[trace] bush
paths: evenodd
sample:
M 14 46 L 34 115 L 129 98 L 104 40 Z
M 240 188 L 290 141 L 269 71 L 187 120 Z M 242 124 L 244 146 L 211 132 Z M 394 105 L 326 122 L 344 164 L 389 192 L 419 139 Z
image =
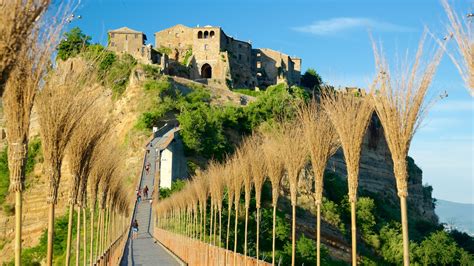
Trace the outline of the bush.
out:
M 341 232 L 345 233 L 346 232 L 345 227 L 342 221 L 340 211 L 340 207 L 335 203 L 323 197 L 323 199 L 321 209 L 322 216 L 325 221 L 334 226 L 338 228 Z
M 59 43 L 57 57 L 62 60 L 67 60 L 68 58 L 76 56 L 88 46 L 89 46 L 91 38 L 90 36 L 85 35 L 79 27 L 75 27 L 65 34 L 64 39 Z
M 130 75 L 132 70 L 137 62 L 131 55 L 125 54 L 120 59 L 113 62 L 108 70 L 105 74 L 105 83 L 108 87 L 112 89 L 114 95 L 119 96 L 123 93 L 129 81 Z
M 251 96 L 256 97 L 262 94 L 262 91 L 258 91 L 251 89 L 239 88 L 241 89 L 233 89 L 233 91 L 239 93 Z
M 301 80 L 301 85 L 307 88 L 312 89 L 316 89 L 320 87 L 320 86 L 323 82 L 319 74 L 314 69 L 310 68 L 302 75 Z
M 181 179 L 176 179 L 178 180 L 173 181 L 171 187 L 172 188 L 160 188 L 160 199 L 168 198 L 169 197 L 174 193 L 179 191 L 183 189 L 186 184 L 186 182 L 185 181 Z
M 225 137 L 223 128 L 222 121 L 217 114 L 218 109 L 205 104 L 197 104 L 196 102 L 192 108 L 184 108 L 178 116 L 177 118 L 180 124 L 180 131 L 185 147 L 185 151 L 188 153 L 196 153 L 208 158 L 214 158 L 220 160 L 224 158 L 225 153 L 230 150 L 229 143 Z
M 457 246 L 453 239 L 444 231 L 439 231 L 433 233 L 419 244 L 415 250 L 414 255 L 414 261 L 416 261 L 423 265 L 473 265 L 470 263 L 474 263 L 474 258 L 465 251 Z

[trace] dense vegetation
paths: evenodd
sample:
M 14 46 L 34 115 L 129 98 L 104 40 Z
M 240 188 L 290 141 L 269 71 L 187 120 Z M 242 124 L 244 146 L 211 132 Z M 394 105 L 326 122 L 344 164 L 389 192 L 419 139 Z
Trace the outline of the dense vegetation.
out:
M 132 69 L 136 66 L 137 62 L 131 55 L 125 54 L 121 56 L 117 56 L 115 53 L 108 51 L 100 44 L 90 44 L 91 37 L 84 34 L 77 26 L 67 33 L 65 34 L 65 38 L 61 41 L 58 47 L 58 59 L 65 61 L 66 60 L 80 55 L 81 56 L 97 65 L 100 76 L 98 80 L 101 80 L 103 85 L 111 89 L 116 96 L 120 96 L 124 91 L 128 83 Z

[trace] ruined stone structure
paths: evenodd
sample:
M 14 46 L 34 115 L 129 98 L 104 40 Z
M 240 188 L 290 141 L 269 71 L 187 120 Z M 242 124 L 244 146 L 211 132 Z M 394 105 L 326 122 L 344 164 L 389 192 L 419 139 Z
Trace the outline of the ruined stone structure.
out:
M 147 63 L 160 63 L 165 73 L 184 77 L 204 83 L 232 87 L 265 87 L 275 84 L 285 82 L 291 85 L 300 83 L 301 59 L 289 56 L 280 52 L 269 49 L 254 49 L 250 42 L 241 41 L 227 35 L 220 27 L 206 26 L 192 28 L 179 24 L 155 33 L 156 57 L 163 58 L 168 55 L 171 62 L 154 58 L 152 47 L 144 44 L 146 37 L 143 33 L 125 27 L 115 30 L 109 31 L 109 50 L 121 53 L 126 52 L 138 58 Z
M 225 84 L 232 87 L 264 87 L 282 82 L 286 82 L 291 85 L 300 83 L 301 60 L 270 49 L 253 49 L 251 43 L 235 39 L 229 36 L 219 27 L 208 26 L 191 28 L 180 24 L 155 33 L 156 47 L 160 50 L 168 52 L 171 59 L 181 62 L 189 67 L 189 78 L 206 83 L 214 83 Z M 173 74 L 173 69 L 170 69 L 170 74 Z
M 167 56 L 164 56 L 153 48 L 151 44 L 146 45 L 145 43 L 147 39 L 146 35 L 142 32 L 137 31 L 126 27 L 124 27 L 114 30 L 110 30 L 108 33 L 108 45 L 107 49 L 116 53 L 121 54 L 126 53 L 132 55 L 136 59 L 141 62 L 147 64 L 158 64 L 164 68 L 167 66 Z

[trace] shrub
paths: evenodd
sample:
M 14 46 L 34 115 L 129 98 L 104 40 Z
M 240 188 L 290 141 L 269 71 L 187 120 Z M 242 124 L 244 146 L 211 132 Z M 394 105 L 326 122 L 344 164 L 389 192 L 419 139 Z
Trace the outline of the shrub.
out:
M 84 34 L 79 27 L 75 27 L 65 34 L 64 39 L 59 43 L 57 57 L 62 60 L 65 60 L 69 58 L 77 55 L 87 47 L 90 43 L 91 37 Z
M 180 124 L 180 131 L 187 154 L 188 153 L 196 153 L 208 158 L 223 159 L 224 155 L 230 149 L 229 144 L 224 134 L 222 123 L 221 119 L 216 114 L 216 108 L 203 104 L 199 104 L 195 103 L 191 108 L 184 108 L 178 116 L 177 118 Z
M 120 96 L 124 91 L 129 80 L 130 76 L 132 70 L 136 64 L 136 61 L 131 55 L 125 54 L 120 59 L 113 62 L 109 69 L 105 74 L 105 84 L 112 89 L 113 93 L 117 96 Z
M 162 46 L 156 50 L 158 51 L 158 52 L 162 54 L 170 55 L 172 52 L 171 48 L 165 47 L 166 46 Z
M 233 91 L 239 93 L 251 96 L 256 97 L 262 94 L 262 91 L 258 91 L 251 89 L 242 88 L 238 89 L 233 89 Z
M 423 265 L 469 265 L 464 263 L 474 263 L 473 257 L 471 256 L 465 251 L 457 246 L 453 239 L 444 231 L 439 231 L 433 233 L 419 244 L 415 250 L 414 255 L 414 261 L 416 261 Z
M 322 216 L 325 221 L 334 226 L 338 228 L 341 232 L 345 233 L 345 227 L 342 221 L 340 211 L 340 207 L 335 203 L 323 197 L 323 199 L 321 209 Z
M 160 188 L 160 199 L 162 199 L 166 198 L 170 196 L 174 193 L 179 191 L 183 189 L 186 184 L 186 182 L 185 181 L 181 179 L 176 179 L 178 180 L 173 181 L 171 187 L 172 188 Z

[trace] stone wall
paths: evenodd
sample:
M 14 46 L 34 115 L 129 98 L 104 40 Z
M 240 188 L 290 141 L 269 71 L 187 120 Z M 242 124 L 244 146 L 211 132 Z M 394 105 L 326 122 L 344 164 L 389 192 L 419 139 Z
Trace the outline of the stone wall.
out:
M 127 53 L 133 56 L 138 60 L 144 63 L 153 63 L 160 62 L 160 56 L 153 53 L 152 45 L 145 45 L 146 37 L 143 33 L 124 27 L 116 30 L 112 30 L 108 32 L 109 40 L 107 49 L 114 52 L 119 53 L 117 54 Z

